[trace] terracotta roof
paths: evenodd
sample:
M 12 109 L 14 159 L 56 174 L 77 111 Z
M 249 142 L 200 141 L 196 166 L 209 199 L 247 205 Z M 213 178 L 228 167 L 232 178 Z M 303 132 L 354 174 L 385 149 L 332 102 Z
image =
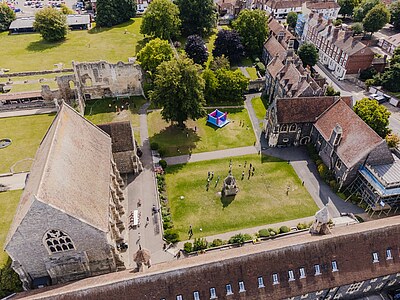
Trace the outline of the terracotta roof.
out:
M 19 205 L 7 237 L 6 246 L 9 242 L 34 201 L 40 201 L 64 212 L 105 232 L 108 232 L 108 214 L 109 188 L 111 165 L 111 138 L 96 126 L 87 120 L 68 105 L 63 104 L 41 143 L 35 157 L 27 184 L 21 197 Z
M 289 31 L 280 23 L 275 19 L 271 17 L 268 21 L 268 26 L 271 32 L 273 32 L 276 36 L 279 35 L 280 32 L 284 32 L 286 41 L 288 39 L 294 38 L 293 34 Z
M 280 55 L 279 56 L 282 61 L 285 57 L 286 55 L 286 50 L 278 41 L 272 34 L 267 40 L 265 44 L 264 45 L 265 50 L 273 57 L 275 57 L 276 55 Z
M 270 62 L 267 67 L 267 69 L 270 74 L 272 78 L 276 78 L 277 76 L 284 66 L 284 65 L 281 60 L 277 57 L 275 56 Z
M 271 8 L 272 9 L 284 9 L 297 7 L 301 7 L 302 5 L 302 1 L 300 0 L 269 0 L 266 4 L 266 6 Z
M 277 120 L 279 124 L 288 123 L 302 123 L 313 122 L 327 109 L 338 99 L 334 96 L 323 96 L 319 97 L 308 97 L 286 98 L 280 98 L 276 99 L 276 108 Z M 350 102 L 350 97 L 346 97 L 346 102 Z
M 307 8 L 312 9 L 317 9 L 315 10 L 323 9 L 327 9 L 340 8 L 340 6 L 337 2 L 333 1 L 324 1 L 322 2 L 306 2 L 306 4 Z
M 14 93 L 10 93 L 0 94 L 0 101 L 15 100 L 25 99 L 36 98 L 42 98 L 42 96 L 41 91 L 38 91 L 34 92 L 26 92 Z
M 336 152 L 344 164 L 349 168 L 353 166 L 361 159 L 369 153 L 383 141 L 381 137 L 372 129 L 343 101 L 338 101 L 328 109 L 320 116 L 318 118 L 314 125 L 317 130 L 321 133 L 325 140 L 329 140 L 333 129 L 338 123 L 343 130 L 342 139 L 336 149 Z

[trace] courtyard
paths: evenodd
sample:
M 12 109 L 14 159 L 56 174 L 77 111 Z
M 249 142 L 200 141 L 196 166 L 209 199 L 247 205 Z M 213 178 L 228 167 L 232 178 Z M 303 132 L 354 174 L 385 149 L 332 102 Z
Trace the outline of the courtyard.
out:
M 203 237 L 220 233 L 311 216 L 319 209 L 297 176 L 292 166 L 285 161 L 268 156 L 247 155 L 232 158 L 232 173 L 236 179 L 239 192 L 235 197 L 221 197 L 221 192 L 223 181 L 228 174 L 230 158 L 178 165 L 168 166 L 166 173 L 166 188 L 174 227 L 178 232 L 182 240 L 188 239 L 189 226 L 192 225 L 194 235 L 193 238 Z M 208 172 L 214 172 L 208 191 L 206 187 Z M 248 173 L 250 162 L 255 169 L 254 176 Z M 242 181 L 242 171 L 245 175 Z
M 221 128 L 206 123 L 206 116 L 196 121 L 190 120 L 186 122 L 186 128 L 182 129 L 176 126 L 166 122 L 161 117 L 160 110 L 156 110 L 148 113 L 148 121 L 150 142 L 157 142 L 164 153 L 166 157 L 179 155 L 183 154 L 205 152 L 253 145 L 255 138 L 252 126 L 246 109 L 242 108 L 221 109 L 221 111 L 228 112 L 228 119 L 230 119 L 230 123 Z M 207 113 L 211 112 L 210 109 Z

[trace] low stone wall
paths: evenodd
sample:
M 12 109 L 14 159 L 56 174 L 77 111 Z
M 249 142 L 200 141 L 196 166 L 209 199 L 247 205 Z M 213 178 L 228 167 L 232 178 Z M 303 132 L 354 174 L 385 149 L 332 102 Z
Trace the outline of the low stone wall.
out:
M 56 70 L 52 70 L 34 71 L 16 72 L 12 73 L 8 73 L 0 74 L 0 78 L 17 77 L 30 76 L 39 75 L 52 74 L 69 73 L 73 72 L 73 69 L 72 68 L 68 68 L 66 69 Z

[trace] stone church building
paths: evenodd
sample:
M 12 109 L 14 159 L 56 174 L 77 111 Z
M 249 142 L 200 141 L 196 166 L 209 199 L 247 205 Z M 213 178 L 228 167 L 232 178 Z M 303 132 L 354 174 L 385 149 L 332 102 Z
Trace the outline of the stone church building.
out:
M 32 168 L 6 240 L 5 249 L 12 260 L 12 267 L 19 275 L 25 289 L 51 284 L 55 284 L 125 269 L 117 249 L 119 244 L 124 242 L 125 227 L 120 217 L 125 213 L 122 204 L 124 197 L 123 188 L 124 183 L 113 160 L 112 141 L 109 135 L 83 117 L 68 105 L 63 104 L 41 143 L 36 155 Z

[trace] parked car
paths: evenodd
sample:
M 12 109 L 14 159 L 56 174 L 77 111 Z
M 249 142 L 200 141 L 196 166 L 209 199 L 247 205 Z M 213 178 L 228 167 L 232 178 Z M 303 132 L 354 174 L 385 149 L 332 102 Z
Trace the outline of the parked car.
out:
M 387 96 L 382 94 L 382 95 L 375 94 L 371 94 L 368 99 L 377 100 L 379 104 L 380 102 L 380 104 L 385 102 L 389 100 L 390 97 Z

